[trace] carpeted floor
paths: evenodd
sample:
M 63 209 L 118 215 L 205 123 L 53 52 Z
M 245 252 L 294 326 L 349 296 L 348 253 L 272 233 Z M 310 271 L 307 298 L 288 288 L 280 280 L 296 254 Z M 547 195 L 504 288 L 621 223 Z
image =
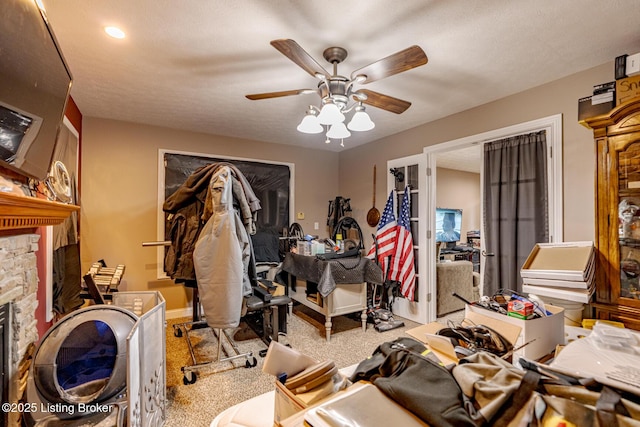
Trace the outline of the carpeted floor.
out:
M 167 334 L 167 427 L 207 427 L 218 413 L 235 404 L 273 389 L 274 378 L 261 371 L 263 360 L 257 353 L 267 346 L 243 323 L 234 335 L 240 352 L 251 351 L 257 360 L 257 367 L 245 368 L 246 359 L 242 358 L 231 362 L 218 362 L 200 370 L 194 384 L 184 385 L 181 367 L 193 365 L 185 338 L 174 336 L 173 324 L 188 321 L 188 319 L 176 319 L 168 321 Z M 324 339 L 324 317 L 301 305 L 295 305 L 294 315 L 289 317 L 287 336 L 282 338 L 282 342 L 319 361 L 333 360 L 339 368 L 356 364 L 371 354 L 380 343 L 392 340 L 419 324 L 403 319 L 405 327 L 379 333 L 369 324 L 366 332 L 362 332 L 359 314 L 334 318 L 333 330 L 330 343 Z M 216 358 L 217 342 L 211 329 L 206 328 L 190 332 L 199 364 Z

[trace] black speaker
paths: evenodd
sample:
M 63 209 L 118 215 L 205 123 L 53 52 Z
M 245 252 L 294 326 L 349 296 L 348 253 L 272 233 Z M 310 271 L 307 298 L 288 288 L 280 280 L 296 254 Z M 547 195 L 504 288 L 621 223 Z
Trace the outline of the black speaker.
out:
M 615 79 L 617 80 L 622 79 L 627 77 L 626 72 L 626 60 L 628 55 L 624 54 L 615 58 Z

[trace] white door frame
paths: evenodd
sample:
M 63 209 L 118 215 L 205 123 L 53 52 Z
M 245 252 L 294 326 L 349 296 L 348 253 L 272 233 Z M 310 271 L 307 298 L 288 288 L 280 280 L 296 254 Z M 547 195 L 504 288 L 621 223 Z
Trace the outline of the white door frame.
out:
M 539 119 L 510 126 L 430 146 L 424 148 L 425 160 L 430 176 L 427 182 L 426 214 L 424 220 L 428 225 L 426 249 L 435 248 L 435 225 L 436 189 L 437 179 L 435 154 L 485 143 L 518 135 L 545 130 L 547 141 L 549 162 L 547 162 L 549 198 L 549 242 L 563 242 L 563 217 L 562 138 L 562 114 L 557 114 Z M 435 283 L 435 255 L 427 254 L 429 281 Z M 481 212 L 484 212 L 483 199 L 483 189 L 481 184 Z M 481 165 L 481 182 L 483 182 L 484 169 Z M 430 321 L 435 320 L 436 311 L 432 310 L 433 315 Z M 484 250 L 484 239 L 481 238 L 482 248 Z M 484 223 L 481 217 L 482 230 L 484 230 Z

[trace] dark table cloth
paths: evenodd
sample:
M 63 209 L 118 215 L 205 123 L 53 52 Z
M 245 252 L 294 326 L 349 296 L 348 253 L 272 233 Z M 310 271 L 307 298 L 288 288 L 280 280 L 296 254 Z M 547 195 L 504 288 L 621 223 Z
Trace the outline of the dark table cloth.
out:
M 383 276 L 382 271 L 379 266 L 369 259 L 360 257 L 325 260 L 322 260 L 314 256 L 307 256 L 291 253 L 287 253 L 283 262 L 283 270 L 299 279 L 304 280 L 318 284 L 318 291 L 323 297 L 327 297 L 335 288 L 337 284 L 362 283 L 383 284 Z

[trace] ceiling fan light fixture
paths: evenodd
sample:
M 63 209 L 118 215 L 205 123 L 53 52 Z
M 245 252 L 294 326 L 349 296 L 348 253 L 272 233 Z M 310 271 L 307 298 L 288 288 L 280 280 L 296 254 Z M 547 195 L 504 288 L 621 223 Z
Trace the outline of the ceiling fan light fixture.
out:
M 331 101 L 324 104 L 318 116 L 319 123 L 325 125 L 333 125 L 338 123 L 342 123 L 345 119 L 344 115 L 336 104 Z
M 365 108 L 362 106 L 358 106 L 351 120 L 347 126 L 349 130 L 356 131 L 367 131 L 372 129 L 375 127 L 375 123 L 370 119 L 369 115 L 365 112 Z
M 299 125 L 297 126 L 297 130 L 302 133 L 315 134 L 323 132 L 324 129 L 320 123 L 316 115 L 316 111 L 310 108 L 306 113 Z
M 315 93 L 321 98 L 321 108 L 312 105 L 297 127 L 298 131 L 306 133 L 322 133 L 327 126 L 328 130 L 325 134 L 325 143 L 331 143 L 330 139 L 342 139 L 351 136 L 350 130 L 360 132 L 375 129 L 375 124 L 365 111 L 364 102 L 369 106 L 379 108 L 399 115 L 412 106 L 410 102 L 366 89 L 360 89 L 355 86 L 368 84 L 426 64 L 428 59 L 422 48 L 414 45 L 353 71 L 348 78 L 338 73 L 338 67 L 347 57 L 346 49 L 334 46 L 324 50 L 323 57 L 333 68 L 332 74 L 324 68 L 297 43 L 291 39 L 271 40 L 271 45 L 306 72 L 318 80 L 317 89 L 300 89 L 244 95 L 250 100 L 257 100 Z M 345 115 L 354 112 L 347 126 Z
M 334 139 L 340 139 L 349 137 L 351 134 L 344 124 L 340 122 L 339 123 L 333 124 L 330 128 L 326 135 L 328 137 Z

